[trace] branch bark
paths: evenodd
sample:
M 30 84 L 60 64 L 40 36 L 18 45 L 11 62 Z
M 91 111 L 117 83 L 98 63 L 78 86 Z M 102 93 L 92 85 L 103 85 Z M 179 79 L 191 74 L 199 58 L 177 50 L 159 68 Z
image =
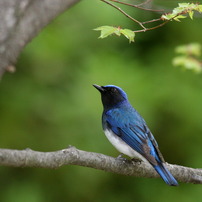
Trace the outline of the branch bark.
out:
M 155 178 L 160 177 L 154 170 L 149 163 L 143 162 L 138 162 L 125 159 L 121 158 L 115 158 L 101 154 L 79 150 L 71 146 L 66 149 L 53 152 L 42 152 L 34 151 L 30 149 L 20 150 L 0 149 L 0 166 L 27 167 L 37 167 L 55 169 L 65 165 L 77 165 L 92 168 L 124 175 L 139 177 L 151 178 Z M 185 183 L 202 184 L 202 169 L 197 169 L 176 165 L 169 164 L 165 164 L 177 180 Z
M 81 0 L 56 0 L 58 1 L 50 0 L 1 0 L 0 5 L 0 17 L 1 21 L 0 28 L 0 75 L 1 77 L 5 70 L 10 71 L 15 71 L 14 66 L 20 53 L 27 43 L 33 38 L 49 23 L 57 16 L 69 8 L 74 4 Z

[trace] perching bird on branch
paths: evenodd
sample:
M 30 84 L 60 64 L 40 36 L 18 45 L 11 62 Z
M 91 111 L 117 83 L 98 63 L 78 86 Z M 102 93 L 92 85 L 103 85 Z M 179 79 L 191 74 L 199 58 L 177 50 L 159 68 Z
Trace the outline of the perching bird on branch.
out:
M 154 137 L 146 124 L 145 120 L 141 116 L 132 106 L 128 101 L 127 94 L 119 87 L 113 85 L 99 86 L 94 84 L 93 86 L 101 93 L 101 97 L 104 109 L 102 116 L 102 124 L 105 135 L 115 148 L 120 152 L 132 158 L 136 158 L 140 159 L 144 161 L 148 161 L 167 184 L 173 186 L 177 186 L 178 182 L 166 168 L 164 164 L 165 162 L 163 156 L 159 150 L 158 145 Z

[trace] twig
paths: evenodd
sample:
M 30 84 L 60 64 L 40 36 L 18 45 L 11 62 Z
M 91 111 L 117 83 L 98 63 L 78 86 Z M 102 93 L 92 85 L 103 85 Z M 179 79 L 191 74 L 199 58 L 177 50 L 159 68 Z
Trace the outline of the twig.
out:
M 150 28 L 146 28 L 146 31 L 145 29 L 143 30 L 136 30 L 134 31 L 135 33 L 148 31 L 153 30 L 159 28 L 163 26 L 169 22 L 169 21 L 170 20 L 166 21 L 156 26 Z
M 150 20 L 148 21 L 142 22 L 142 24 L 146 24 L 156 22 L 161 20 L 163 19 L 159 18 L 157 19 Z
M 139 24 L 143 29 L 139 30 L 132 31 L 135 33 L 142 32 L 144 32 L 152 30 L 159 28 L 163 26 L 174 19 L 178 16 L 184 14 L 186 14 L 188 10 L 186 11 L 182 11 L 181 13 L 177 13 L 175 16 L 170 19 L 167 20 L 160 24 L 153 27 L 147 28 L 143 25 L 146 24 L 152 23 L 154 22 L 166 20 L 161 17 L 157 19 L 150 20 L 143 22 L 141 22 L 135 19 L 129 15 L 127 13 L 117 6 L 109 2 L 110 1 L 121 4 L 133 7 L 140 9 L 146 10 L 149 11 L 154 11 L 158 12 L 161 11 L 165 11 L 163 10 L 158 10 L 148 9 L 141 7 L 141 6 L 146 4 L 150 2 L 151 2 L 151 0 L 147 0 L 144 2 L 140 4 L 136 5 L 131 4 L 119 1 L 120 0 L 111 0 L 105 1 L 107 0 L 100 0 L 108 4 L 116 9 L 122 13 L 127 17 L 133 21 Z
M 144 2 L 137 5 L 137 6 L 141 6 L 149 3 L 153 1 L 151 0 L 148 0 L 144 1 Z
M 144 10 L 148 11 L 157 12 L 162 12 L 165 10 L 157 10 L 151 9 L 140 7 L 140 5 L 135 5 L 128 3 L 123 2 L 116 0 L 109 0 L 120 4 L 121 4 L 133 7 Z M 147 4 L 149 2 L 148 0 Z
M 100 0 L 102 1 L 113 7 L 119 11 L 127 17 L 133 21 L 139 24 L 143 29 L 139 30 L 136 30 L 134 31 L 135 33 L 144 32 L 156 29 L 161 27 L 168 23 L 170 21 L 177 16 L 177 15 L 173 17 L 173 18 L 158 25 L 150 28 L 146 28 L 143 24 L 146 24 L 156 22 L 162 20 L 161 18 L 151 20 L 143 22 L 141 22 L 135 19 L 128 14 L 120 8 L 117 6 L 109 2 L 110 1 L 111 1 L 125 5 L 131 6 L 133 7 L 140 8 L 142 8 L 138 6 L 142 5 L 143 5 L 143 4 L 135 5 L 130 4 L 118 1 L 119 0 L 110 0 L 108 1 L 104 0 Z M 146 1 L 143 3 L 145 4 L 151 1 L 149 0 L 150 1 Z
M 39 167 L 44 168 L 55 169 L 65 165 L 77 165 L 92 168 L 124 175 L 139 177 L 154 178 L 159 177 L 150 164 L 145 162 L 137 162 L 125 159 L 115 158 L 98 153 L 89 152 L 76 149 L 76 148 L 72 146 L 66 149 L 53 152 L 42 152 L 34 151 L 30 149 L 20 150 L 0 149 L 0 166 L 25 167 Z M 181 166 L 177 165 L 167 164 L 166 162 L 166 166 L 172 173 L 177 180 L 182 182 L 198 184 L 202 184 L 202 169 L 195 169 Z
M 146 30 L 146 29 L 143 24 L 139 21 L 135 19 L 128 14 L 120 8 L 117 6 L 105 0 L 100 0 L 103 2 L 113 7 L 118 10 L 127 17 L 133 21 L 137 23 L 145 30 Z

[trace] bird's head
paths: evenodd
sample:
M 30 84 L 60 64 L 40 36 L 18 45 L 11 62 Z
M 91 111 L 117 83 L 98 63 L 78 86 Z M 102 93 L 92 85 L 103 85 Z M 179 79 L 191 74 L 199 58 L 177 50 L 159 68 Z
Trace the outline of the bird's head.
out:
M 93 85 L 101 94 L 102 101 L 104 108 L 108 108 L 115 107 L 123 103 L 128 101 L 127 96 L 127 94 L 119 87 L 112 85 L 100 86 L 95 84 Z

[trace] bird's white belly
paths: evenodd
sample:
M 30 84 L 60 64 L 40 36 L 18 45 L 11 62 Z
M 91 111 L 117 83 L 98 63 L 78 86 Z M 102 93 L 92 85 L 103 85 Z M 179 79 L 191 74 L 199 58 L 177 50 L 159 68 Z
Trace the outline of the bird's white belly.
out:
M 108 129 L 104 130 L 104 132 L 106 136 L 113 146 L 120 152 L 132 158 L 136 158 L 140 159 L 144 161 L 147 161 L 144 157 L 133 149 L 127 144 L 119 137 L 115 134 L 114 134 L 112 130 L 106 130 Z

